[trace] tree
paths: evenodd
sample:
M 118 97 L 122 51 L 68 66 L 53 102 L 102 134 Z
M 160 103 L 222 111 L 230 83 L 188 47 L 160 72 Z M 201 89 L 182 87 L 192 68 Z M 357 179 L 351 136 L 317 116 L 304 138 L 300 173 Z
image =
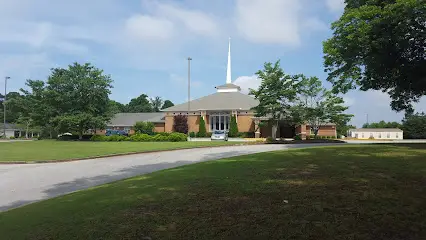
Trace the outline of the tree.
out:
M 340 19 L 332 24 L 333 37 L 324 42 L 325 70 L 330 73 L 327 80 L 333 84 L 335 92 L 345 93 L 352 89 L 359 88 L 364 91 L 372 89 L 387 92 L 392 100 L 391 105 L 392 109 L 398 111 L 405 110 L 412 111 L 412 102 L 416 102 L 426 94 L 426 53 L 425 49 L 426 41 L 426 4 L 422 0 L 346 0 L 347 5 L 344 12 Z
M 269 122 L 272 127 L 272 138 L 275 139 L 279 121 L 282 120 L 291 120 L 291 112 L 292 102 L 295 100 L 297 91 L 297 79 L 292 76 L 285 74 L 280 65 L 280 61 L 278 60 L 273 64 L 269 62 L 265 63 L 263 70 L 259 70 L 256 74 L 259 79 L 261 79 L 261 83 L 258 90 L 250 89 L 250 95 L 252 95 L 259 100 L 259 105 L 253 108 L 255 111 L 257 117 L 267 117 L 271 120 Z
M 128 105 L 126 105 L 126 112 L 132 113 L 145 112 L 152 112 L 153 110 L 152 106 L 149 100 L 148 101 L 148 97 L 146 94 L 142 94 L 136 98 L 131 99 Z
M 76 131 L 81 139 L 84 132 L 90 129 L 102 128 L 111 116 L 109 113 L 109 105 L 110 101 L 108 96 L 110 92 L 112 80 L 110 76 L 103 73 L 104 72 L 88 63 L 82 65 L 78 63 L 74 63 L 73 65 L 69 65 L 67 69 L 61 68 L 54 68 L 48 78 L 44 92 L 44 101 L 49 110 L 51 116 L 51 121 L 57 129 L 62 131 L 71 130 Z
M 174 121 L 173 128 L 175 132 L 183 133 L 187 134 L 188 132 L 188 120 L 186 115 L 178 115 L 174 116 Z
M 229 133 L 229 137 L 237 137 L 238 135 L 238 126 L 236 121 L 236 117 L 237 116 L 233 115 L 231 117 Z
M 109 103 L 109 111 L 111 114 L 122 113 L 120 112 L 125 112 L 125 105 L 119 102 L 112 100 L 110 100 Z
M 11 92 L 7 93 L 7 99 L 6 97 L 7 102 L 4 102 L 4 95 L 0 95 L 0 113 L 2 118 L 4 114 L 4 104 L 7 104 L 6 115 L 6 122 L 11 123 L 16 123 L 20 115 L 21 108 L 22 106 L 18 104 L 17 105 L 17 100 L 21 97 L 20 93 L 16 92 Z
M 423 113 L 419 113 L 413 114 L 409 116 L 403 120 L 402 130 L 404 131 L 404 138 L 413 139 L 425 139 L 426 137 L 426 114 L 422 112 Z
M 133 128 L 134 128 L 135 132 L 139 134 L 143 134 L 154 135 L 154 131 L 155 127 L 154 123 L 150 122 L 136 122 Z
M 152 108 L 154 112 L 159 112 L 163 104 L 163 99 L 162 101 L 161 97 L 158 96 L 154 98 L 149 99 L 151 100 L 150 101 Z
M 403 126 L 400 123 L 396 122 L 386 122 L 382 120 L 382 121 L 375 123 L 374 122 L 372 123 L 367 124 L 367 123 L 363 125 L 363 128 L 400 128 Z
M 205 124 L 205 121 L 203 117 L 200 118 L 199 126 L 199 130 L 197 136 L 198 137 L 206 137 L 207 132 Z
M 304 121 L 308 122 L 316 137 L 317 136 L 319 129 L 324 125 L 328 123 L 345 124 L 350 120 L 353 115 L 346 114 L 344 113 L 349 107 L 343 106 L 344 102 L 343 98 L 336 95 L 322 86 L 322 82 L 316 77 L 311 77 L 309 78 L 299 74 L 300 80 L 296 103 L 295 112 L 299 113 Z
M 164 109 L 174 106 L 173 102 L 172 102 L 169 100 L 165 100 L 163 106 L 162 105 L 161 109 Z

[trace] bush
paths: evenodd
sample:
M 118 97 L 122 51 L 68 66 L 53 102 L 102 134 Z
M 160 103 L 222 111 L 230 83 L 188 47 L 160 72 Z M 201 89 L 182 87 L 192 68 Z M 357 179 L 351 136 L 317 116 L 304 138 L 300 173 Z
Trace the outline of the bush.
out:
M 238 126 L 237 124 L 235 115 L 233 115 L 232 117 L 231 115 L 230 127 L 228 135 L 230 137 L 238 137 Z
M 15 139 L 15 137 L 14 136 L 10 136 L 9 139 Z
M 206 132 L 207 132 L 206 130 L 205 121 L 201 116 L 199 124 L 199 132 L 197 133 L 197 137 L 206 137 Z
M 150 122 L 136 122 L 134 126 L 133 127 L 135 132 L 139 134 L 143 134 L 154 135 L 154 130 L 155 126 L 154 123 Z
M 266 140 L 267 143 L 271 143 L 277 141 L 271 137 L 267 137 Z
M 124 141 L 125 141 L 126 137 L 126 136 L 117 135 L 113 135 L 108 137 L 107 136 L 107 141 L 115 142 Z
M 178 115 L 174 116 L 174 121 L 173 128 L 175 132 L 182 133 L 186 134 L 188 131 L 188 119 L 186 115 Z
M 109 138 L 103 135 L 93 135 L 90 140 L 93 141 L 106 141 L 106 138 Z
M 146 134 L 134 134 L 136 135 L 132 135 L 130 138 L 131 141 L 140 142 L 148 142 L 153 141 L 153 136 Z
M 296 135 L 294 138 L 294 140 L 302 140 L 302 137 L 300 135 Z
M 194 138 L 198 135 L 198 133 L 192 132 L 190 132 L 189 137 Z
M 370 136 L 369 139 L 373 140 L 376 139 L 372 136 Z
M 336 136 L 331 136 L 331 139 L 336 139 Z
M 153 141 L 158 142 L 167 142 L 169 140 L 169 136 L 161 135 L 162 134 L 159 134 L 155 135 L 152 139 Z
M 255 137 L 255 133 L 253 132 L 238 132 L 237 137 L 242 138 L 253 138 Z
M 158 132 L 160 133 L 156 133 L 155 135 L 159 135 L 168 137 L 170 134 L 171 133 L 165 132 Z
M 207 134 L 206 132 L 206 137 L 210 138 L 212 136 L 212 132 L 208 132 Z
M 182 133 L 171 133 L 168 138 L 169 141 L 172 142 L 180 142 L 187 141 L 187 135 Z

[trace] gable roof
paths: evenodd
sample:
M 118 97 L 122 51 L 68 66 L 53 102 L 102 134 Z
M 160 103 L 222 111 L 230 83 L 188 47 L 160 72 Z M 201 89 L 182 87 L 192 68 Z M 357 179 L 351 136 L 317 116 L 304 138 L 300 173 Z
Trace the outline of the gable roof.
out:
M 161 112 L 156 112 L 154 113 L 118 113 L 114 115 L 114 116 L 107 125 L 110 126 L 133 126 L 135 123 L 140 121 L 158 123 L 163 123 L 165 122 L 164 118 L 165 114 Z
M 218 92 L 213 94 L 190 101 L 190 111 L 209 110 L 249 110 L 258 105 L 259 101 L 252 97 L 248 95 L 238 92 Z M 161 111 L 168 112 L 183 112 L 188 111 L 188 103 L 182 103 L 163 110 Z
M 404 131 L 398 128 L 359 128 L 357 129 L 353 129 L 349 131 L 356 132 L 402 132 Z
M 11 130 L 16 130 L 20 128 L 18 126 L 14 124 L 6 123 L 6 129 Z M 0 129 L 4 129 L 4 123 L 0 123 Z

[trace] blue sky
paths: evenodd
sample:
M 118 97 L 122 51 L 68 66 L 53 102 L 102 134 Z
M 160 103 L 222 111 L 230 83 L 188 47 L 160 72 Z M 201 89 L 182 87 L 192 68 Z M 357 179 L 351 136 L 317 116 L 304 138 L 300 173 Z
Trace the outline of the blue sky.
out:
M 283 69 L 290 74 L 303 73 L 310 76 L 317 76 L 325 80 L 326 76 L 323 70 L 322 42 L 331 36 L 330 24 L 339 17 L 344 6 L 343 0 L 195 0 L 94 0 L 88 1 L 80 0 L 68 1 L 46 0 L 0 0 L 0 76 L 11 76 L 9 91 L 18 90 L 28 78 L 45 80 L 51 67 L 64 67 L 73 62 L 90 62 L 112 76 L 114 83 L 111 98 L 124 103 L 143 93 L 152 96 L 159 96 L 177 103 L 186 101 L 187 57 L 192 56 L 192 97 L 196 98 L 215 92 L 214 86 L 225 83 L 228 37 L 232 37 L 232 80 L 244 89 L 257 87 L 260 81 L 253 74 L 262 67 L 264 62 L 280 59 Z M 363 124 L 368 113 L 370 121 L 399 121 L 404 114 L 392 112 L 389 106 L 390 101 L 386 94 L 379 92 L 362 92 L 354 91 L 343 96 L 350 107 L 349 111 L 357 116 L 351 121 L 358 126 Z M 423 98 L 416 106 L 417 111 L 426 111 L 426 102 Z

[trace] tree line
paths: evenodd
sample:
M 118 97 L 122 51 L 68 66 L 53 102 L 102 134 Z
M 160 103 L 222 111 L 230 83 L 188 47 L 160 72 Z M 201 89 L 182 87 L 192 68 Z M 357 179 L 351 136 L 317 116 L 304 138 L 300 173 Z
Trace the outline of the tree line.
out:
M 422 112 L 423 113 L 406 114 L 404 118 L 401 123 L 395 122 L 387 122 L 383 121 L 383 120 L 379 122 L 367 123 L 363 125 L 363 128 L 398 128 L 404 130 L 404 138 L 409 139 L 426 139 L 426 114 Z
M 127 104 L 122 104 L 108 98 L 111 93 L 113 79 L 102 71 L 88 63 L 83 64 L 75 63 L 65 68 L 53 68 L 46 81 L 28 79 L 25 84 L 27 88 L 21 88 L 19 92 L 11 92 L 7 94 L 7 103 L 3 102 L 5 96 L 1 96 L 1 105 L 7 104 L 7 122 L 22 125 L 28 133 L 28 129 L 38 129 L 45 135 L 52 137 L 58 132 L 66 132 L 70 131 L 75 132 L 81 137 L 83 133 L 90 129 L 99 129 L 104 128 L 107 122 L 112 118 L 115 113 L 122 112 L 156 112 L 163 108 L 174 106 L 170 100 L 163 101 L 160 97 L 149 99 L 147 95 L 142 94 L 138 97 L 133 99 Z M 0 114 L 3 115 L 3 107 Z

